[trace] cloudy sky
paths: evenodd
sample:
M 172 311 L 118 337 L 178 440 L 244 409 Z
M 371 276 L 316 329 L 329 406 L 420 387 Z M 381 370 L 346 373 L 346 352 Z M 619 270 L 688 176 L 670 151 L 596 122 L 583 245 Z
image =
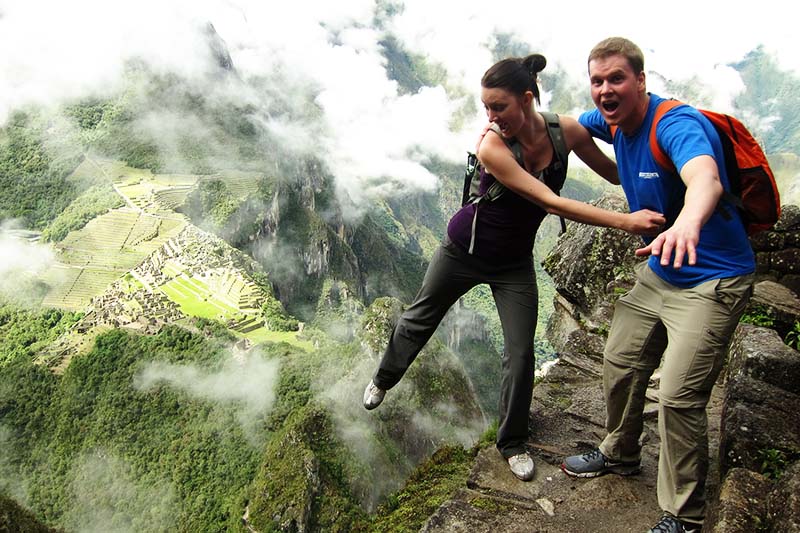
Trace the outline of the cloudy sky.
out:
M 372 195 L 391 195 L 407 189 L 431 190 L 437 181 L 420 165 L 429 153 L 457 162 L 474 142 L 474 132 L 484 120 L 480 114 L 460 132 L 452 133 L 447 124 L 458 104 L 441 87 L 425 89 L 414 95 L 399 95 L 396 84 L 387 78 L 378 42 L 386 33 L 375 25 L 375 1 L 366 0 L 141 0 L 124 2 L 103 0 L 0 0 L 0 125 L 14 108 L 32 102 L 48 104 L 86 94 L 114 91 L 125 58 L 143 57 L 156 68 L 198 78 L 209 66 L 198 28 L 210 21 L 227 45 L 235 66 L 245 79 L 281 71 L 286 83 L 311 84 L 320 90 L 316 101 L 324 111 L 324 128 L 313 130 L 329 153 L 333 173 L 350 195 L 369 200 Z M 532 2 L 517 0 L 381 0 L 403 8 L 382 23 L 410 49 L 446 66 L 452 81 L 478 93 L 480 76 L 492 62 L 486 45 L 494 32 L 510 32 L 548 57 L 549 65 L 558 64 L 577 80 L 585 79 L 585 56 L 598 40 L 613 34 L 632 38 L 646 52 L 646 67 L 675 80 L 697 75 L 719 90 L 723 100 L 742 87 L 738 77 L 725 66 L 761 44 L 777 57 L 782 67 L 800 72 L 800 57 L 793 34 L 794 20 L 776 0 L 764 0 L 758 3 L 676 0 L 653 7 L 641 1 L 621 0 L 609 3 L 581 1 Z M 298 134 L 298 146 L 308 145 L 303 136 L 312 135 L 306 125 L 281 124 L 282 129 Z M 380 184 L 364 183 L 377 175 L 391 178 Z M 242 92 L 241 98 L 259 98 Z

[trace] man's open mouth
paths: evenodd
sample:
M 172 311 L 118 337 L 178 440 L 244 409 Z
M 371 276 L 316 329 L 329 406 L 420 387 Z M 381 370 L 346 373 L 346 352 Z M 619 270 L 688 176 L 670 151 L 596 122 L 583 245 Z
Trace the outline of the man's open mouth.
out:
M 601 105 L 604 110 L 608 112 L 612 112 L 618 108 L 619 107 L 619 103 L 614 101 L 610 101 L 606 102 L 603 102 Z

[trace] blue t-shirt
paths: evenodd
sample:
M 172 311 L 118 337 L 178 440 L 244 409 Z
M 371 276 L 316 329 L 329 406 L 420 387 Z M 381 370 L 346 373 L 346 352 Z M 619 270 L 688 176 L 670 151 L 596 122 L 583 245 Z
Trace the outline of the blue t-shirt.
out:
M 620 181 L 627 198 L 631 211 L 647 208 L 664 214 L 667 220 L 667 226 L 672 225 L 683 207 L 686 188 L 681 178 L 656 163 L 649 146 L 649 134 L 656 107 L 663 98 L 650 94 L 648 111 L 640 128 L 631 135 L 624 134 L 619 130 L 613 140 Z M 708 280 L 748 274 L 755 270 L 754 255 L 737 209 L 722 200 L 720 205 L 701 229 L 697 252 L 697 263 L 693 266 L 688 265 L 686 257 L 681 269 L 660 265 L 660 257 L 651 256 L 649 260 L 649 267 L 665 281 L 680 287 L 691 287 Z M 656 133 L 659 144 L 678 170 L 692 158 L 702 155 L 712 156 L 717 162 L 722 185 L 725 190 L 730 190 L 721 143 L 713 125 L 695 108 L 685 105 L 673 109 L 664 115 L 659 122 Z M 596 109 L 582 114 L 578 120 L 595 137 L 611 143 L 611 132 L 601 113 Z M 647 244 L 653 239 L 645 238 Z

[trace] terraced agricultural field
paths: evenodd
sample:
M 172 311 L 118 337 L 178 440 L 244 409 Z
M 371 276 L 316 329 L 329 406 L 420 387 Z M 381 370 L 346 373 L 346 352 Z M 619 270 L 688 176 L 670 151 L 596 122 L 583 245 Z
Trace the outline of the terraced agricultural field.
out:
M 233 333 L 239 336 L 246 338 L 254 344 L 258 344 L 266 342 L 278 343 L 283 342 L 299 347 L 307 351 L 314 351 L 314 346 L 310 341 L 299 339 L 297 332 L 273 331 L 269 330 L 264 327 L 242 334 Z
M 51 289 L 45 298 L 44 305 L 83 311 L 93 298 L 109 290 L 109 285 L 122 278 L 122 282 L 114 287 L 111 301 L 119 313 L 135 316 L 144 309 L 133 300 L 125 304 L 126 297 L 138 290 L 159 291 L 176 304 L 184 315 L 214 319 L 225 323 L 236 336 L 247 339 L 256 344 L 263 342 L 286 342 L 311 350 L 310 343 L 298 339 L 298 332 L 274 332 L 265 327 L 261 307 L 265 299 L 261 289 L 248 277 L 235 269 L 196 264 L 190 256 L 184 257 L 183 244 L 178 236 L 188 223 L 185 217 L 173 210 L 185 201 L 200 179 L 221 179 L 234 196 L 242 200 L 258 188 L 262 175 L 254 172 L 227 171 L 211 176 L 176 174 L 153 174 L 147 170 L 132 168 L 119 161 L 96 159 L 87 157 L 73 174 L 76 179 L 108 179 L 126 200 L 127 207 L 113 210 L 92 220 L 81 230 L 71 232 L 55 248 L 59 263 L 43 276 Z M 142 272 L 133 269 L 163 245 L 164 250 L 155 266 L 146 267 Z M 147 268 L 154 268 L 158 271 L 154 278 L 146 273 Z
M 222 299 L 217 297 L 214 292 L 210 290 L 206 284 L 199 280 L 182 274 L 163 285 L 159 287 L 171 300 L 178 304 L 182 312 L 188 315 L 214 319 L 225 321 L 240 317 L 241 313 L 238 308 L 230 305 Z
M 43 279 L 51 288 L 41 304 L 47 307 L 55 307 L 72 311 L 83 311 L 92 298 L 102 293 L 106 287 L 125 273 L 113 270 L 103 270 L 63 265 L 56 265 L 43 275 Z
M 227 171 L 211 176 L 214 179 L 219 179 L 224 182 L 226 186 L 233 196 L 242 200 L 250 194 L 257 190 L 259 182 L 262 178 L 263 174 L 255 172 L 237 171 Z
M 60 265 L 52 268 L 44 277 L 51 289 L 43 301 L 44 305 L 75 310 L 83 309 L 93 297 L 102 293 L 109 284 L 136 266 L 150 254 L 180 232 L 187 222 L 177 218 L 158 218 L 131 208 L 121 208 L 107 213 L 94 219 L 79 231 L 70 232 L 64 240 L 54 248 Z

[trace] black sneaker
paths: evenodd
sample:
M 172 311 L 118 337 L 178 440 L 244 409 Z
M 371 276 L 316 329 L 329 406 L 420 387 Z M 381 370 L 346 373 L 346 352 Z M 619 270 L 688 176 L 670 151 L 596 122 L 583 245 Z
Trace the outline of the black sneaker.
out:
M 690 526 L 680 520 L 670 513 L 664 512 L 659 522 L 651 529 L 646 533 L 699 533 L 700 529 L 693 526 Z
M 567 457 L 561 465 L 561 469 L 567 474 L 574 477 L 587 478 L 596 477 L 608 473 L 612 473 L 624 476 L 638 474 L 641 470 L 639 461 L 631 462 L 619 462 L 611 460 L 604 455 L 598 448 L 584 454 Z

